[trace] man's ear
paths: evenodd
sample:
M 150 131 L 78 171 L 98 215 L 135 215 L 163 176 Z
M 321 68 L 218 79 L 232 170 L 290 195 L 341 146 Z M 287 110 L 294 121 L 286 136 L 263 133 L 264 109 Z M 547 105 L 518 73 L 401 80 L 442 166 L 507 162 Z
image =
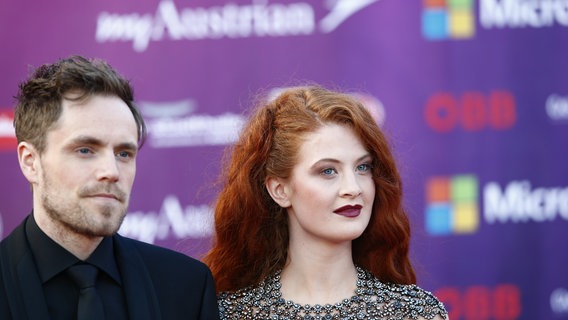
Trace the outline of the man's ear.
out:
M 276 203 L 283 208 L 288 208 L 291 204 L 288 197 L 286 186 L 281 179 L 274 177 L 267 177 L 265 181 L 265 185 L 269 194 Z
M 39 158 L 39 154 L 32 144 L 24 141 L 18 144 L 17 149 L 17 154 L 20 167 L 23 174 L 25 176 L 29 183 L 33 184 L 38 181 L 39 172 L 40 168 Z

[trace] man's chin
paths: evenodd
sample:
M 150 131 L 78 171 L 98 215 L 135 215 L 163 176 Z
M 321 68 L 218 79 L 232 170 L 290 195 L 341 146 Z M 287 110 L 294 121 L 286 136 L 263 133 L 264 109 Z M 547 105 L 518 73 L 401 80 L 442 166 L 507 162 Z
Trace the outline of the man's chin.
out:
M 94 222 L 88 226 L 87 226 L 82 230 L 78 230 L 86 236 L 93 237 L 106 237 L 115 235 L 118 231 L 120 227 L 123 220 L 123 217 L 119 219 L 105 219 L 104 221 L 100 221 Z

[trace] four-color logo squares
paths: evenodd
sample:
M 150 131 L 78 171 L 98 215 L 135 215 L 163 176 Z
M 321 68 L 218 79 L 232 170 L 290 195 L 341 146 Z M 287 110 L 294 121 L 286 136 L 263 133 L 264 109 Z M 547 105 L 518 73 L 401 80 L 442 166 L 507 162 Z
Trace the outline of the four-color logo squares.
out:
M 479 188 L 477 178 L 472 175 L 458 175 L 450 177 L 434 177 L 427 181 L 426 188 L 426 197 L 425 226 L 428 233 L 432 235 L 463 234 L 475 232 L 479 225 L 479 217 L 478 192 Z
M 475 24 L 473 0 L 423 0 L 422 25 L 422 32 L 424 37 L 429 40 L 459 39 L 472 38 L 475 32 Z

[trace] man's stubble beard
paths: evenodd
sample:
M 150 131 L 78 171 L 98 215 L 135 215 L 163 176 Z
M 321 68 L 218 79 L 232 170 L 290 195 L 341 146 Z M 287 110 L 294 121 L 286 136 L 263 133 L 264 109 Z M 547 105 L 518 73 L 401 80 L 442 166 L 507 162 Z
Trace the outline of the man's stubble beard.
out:
M 125 217 L 128 205 L 128 195 L 115 187 L 111 186 L 103 189 L 113 189 L 113 193 L 117 193 L 119 196 L 123 205 L 117 209 L 113 206 L 101 206 L 99 212 L 89 212 L 81 205 L 80 201 L 86 199 L 85 195 L 95 192 L 93 187 L 88 188 L 86 187 L 81 188 L 77 194 L 77 201 L 73 202 L 72 198 L 64 199 L 56 199 L 50 192 L 45 192 L 41 195 L 41 199 L 43 207 L 48 216 L 53 222 L 74 233 L 83 235 L 89 237 L 102 237 L 114 235 L 119 229 Z M 50 181 L 44 174 L 45 190 L 52 190 Z M 101 215 L 106 220 L 101 224 L 97 218 Z

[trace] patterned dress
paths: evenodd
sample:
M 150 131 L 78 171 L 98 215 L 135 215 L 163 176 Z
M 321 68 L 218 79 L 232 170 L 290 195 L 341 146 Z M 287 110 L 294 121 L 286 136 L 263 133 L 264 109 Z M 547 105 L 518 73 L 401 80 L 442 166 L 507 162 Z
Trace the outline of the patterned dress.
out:
M 369 272 L 357 267 L 358 277 L 355 295 L 336 304 L 316 305 L 301 305 L 281 298 L 280 272 L 268 277 L 257 286 L 247 288 L 234 292 L 221 293 L 218 298 L 221 320 L 254 319 L 290 320 L 322 319 L 331 320 L 340 319 L 393 320 L 416 319 L 433 319 L 437 314 L 446 319 L 447 313 L 443 305 L 433 294 L 414 285 L 386 284 L 381 282 Z

